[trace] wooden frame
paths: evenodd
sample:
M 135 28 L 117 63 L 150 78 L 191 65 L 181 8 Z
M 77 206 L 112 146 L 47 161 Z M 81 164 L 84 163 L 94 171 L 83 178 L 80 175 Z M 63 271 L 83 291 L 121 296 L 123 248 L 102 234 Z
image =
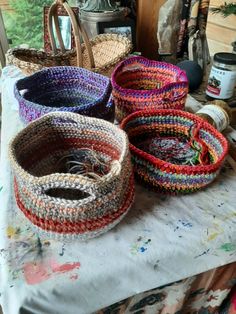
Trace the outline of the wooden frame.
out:
M 133 19 L 129 19 L 127 18 L 123 20 L 112 21 L 104 22 L 98 22 L 97 25 L 97 30 L 98 34 L 107 33 L 112 33 L 125 35 L 131 40 L 133 45 L 133 49 L 135 49 L 136 45 L 136 27 L 135 22 Z
M 48 12 L 50 7 L 49 6 L 45 6 L 44 9 L 44 15 L 43 19 L 44 23 L 44 50 L 48 52 L 51 52 L 52 50 L 49 37 L 48 26 Z M 66 49 L 69 50 L 73 48 L 75 48 L 75 41 L 72 30 L 71 22 L 68 23 L 70 23 L 70 42 L 69 46 L 66 46 Z M 59 17 L 59 21 L 60 19 L 60 17 L 68 17 L 68 21 L 70 21 L 69 18 L 69 17 L 65 9 L 61 6 L 57 8 L 57 14 Z M 77 7 L 73 7 L 72 9 L 77 16 L 79 13 L 79 8 Z M 60 47 L 57 44 L 58 48 Z

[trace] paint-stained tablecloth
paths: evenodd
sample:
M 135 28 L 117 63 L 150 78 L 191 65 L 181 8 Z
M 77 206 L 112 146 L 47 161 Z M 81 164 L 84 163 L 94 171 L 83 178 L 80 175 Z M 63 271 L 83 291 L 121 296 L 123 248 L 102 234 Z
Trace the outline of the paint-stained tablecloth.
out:
M 226 163 L 217 180 L 204 190 L 190 195 L 180 196 L 165 196 L 151 192 L 137 184 L 135 202 L 125 219 L 113 229 L 100 237 L 84 242 L 65 243 L 39 238 L 30 228 L 26 220 L 16 206 L 13 191 L 13 181 L 8 156 L 8 142 L 23 126 L 18 117 L 18 107 L 13 94 L 14 83 L 22 74 L 13 66 L 4 68 L 1 81 L 2 103 L 2 113 L 0 185 L 0 288 L 0 303 L 3 307 L 4 314 L 28 313 L 41 314 L 70 314 L 91 313 L 130 296 L 183 279 L 214 268 L 236 261 L 236 175 Z

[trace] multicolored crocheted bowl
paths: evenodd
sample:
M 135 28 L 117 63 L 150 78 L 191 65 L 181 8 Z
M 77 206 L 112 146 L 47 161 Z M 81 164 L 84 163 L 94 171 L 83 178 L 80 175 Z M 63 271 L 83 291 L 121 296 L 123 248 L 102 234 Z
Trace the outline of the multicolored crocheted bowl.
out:
M 209 184 L 215 179 L 219 172 L 228 150 L 228 145 L 227 141 L 222 134 L 218 132 L 215 128 L 201 118 L 193 114 L 178 110 L 163 109 L 152 111 L 144 110 L 131 114 L 122 121 L 121 128 L 127 132 L 130 143 L 130 147 L 134 169 L 137 178 L 145 185 L 155 190 L 172 194 L 192 192 L 204 187 Z
M 111 86 L 109 78 L 82 68 L 76 67 L 65 67 L 56 67 L 46 68 L 16 82 L 14 93 L 19 105 L 20 116 L 24 123 L 28 123 L 38 118 L 47 113 L 57 111 L 64 111 L 78 113 L 85 115 L 104 119 L 110 121 L 114 121 L 114 107 L 113 102 L 110 97 L 111 95 Z
M 47 235 L 45 236 L 64 240 L 76 238 L 83 240 L 97 236 L 107 231 L 116 225 L 125 215 L 133 203 L 134 195 L 134 188 L 133 173 L 130 156 L 128 140 L 125 132 L 109 122 L 99 119 L 87 117 L 72 113 L 55 112 L 46 115 L 29 124 L 26 128 L 19 132 L 10 144 L 9 154 L 15 178 L 15 194 L 18 207 L 33 225 L 38 233 Z
M 141 57 L 132 57 L 125 60 L 118 65 L 113 72 L 111 80 L 113 88 L 112 93 L 116 107 L 116 117 L 118 121 L 120 121 L 129 114 L 140 110 L 147 109 L 151 110 L 158 109 L 179 109 L 183 111 L 188 91 L 188 81 L 185 72 L 176 66 L 163 62 L 154 61 Z

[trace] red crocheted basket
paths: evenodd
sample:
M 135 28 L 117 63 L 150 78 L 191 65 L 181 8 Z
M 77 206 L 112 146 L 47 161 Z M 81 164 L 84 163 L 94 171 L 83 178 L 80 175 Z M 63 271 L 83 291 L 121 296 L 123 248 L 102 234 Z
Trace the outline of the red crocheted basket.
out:
M 149 60 L 143 57 L 132 57 L 123 61 L 117 66 L 112 74 L 111 80 L 113 88 L 112 94 L 116 107 L 116 117 L 118 121 L 120 121 L 129 114 L 139 110 L 148 109 L 182 109 L 183 111 L 188 91 L 188 82 L 186 73 L 176 66 L 163 62 Z
M 228 151 L 228 143 L 224 136 L 206 121 L 195 115 L 184 111 L 162 109 L 164 110 L 146 110 L 135 112 L 124 119 L 121 124 L 121 128 L 127 132 L 129 138 L 133 164 L 136 177 L 147 186 L 159 191 L 170 193 L 189 193 L 204 187 L 213 181 L 217 176 Z

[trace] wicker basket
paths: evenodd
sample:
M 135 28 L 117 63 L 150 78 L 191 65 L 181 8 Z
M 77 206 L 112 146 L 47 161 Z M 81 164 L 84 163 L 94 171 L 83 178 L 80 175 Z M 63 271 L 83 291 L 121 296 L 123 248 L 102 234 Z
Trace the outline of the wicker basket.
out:
M 101 34 L 89 40 L 87 35 L 78 18 L 65 0 L 56 0 L 49 9 L 48 24 L 49 35 L 53 53 L 49 53 L 33 49 L 14 48 L 8 51 L 6 57 L 8 64 L 12 64 L 18 67 L 27 75 L 31 74 L 45 67 L 60 66 L 77 66 L 86 68 L 104 75 L 110 76 L 114 66 L 127 56 L 132 49 L 131 41 L 126 37 L 114 34 Z M 57 7 L 61 5 L 64 7 L 70 17 L 75 40 L 76 48 L 70 51 L 66 51 L 62 38 L 59 27 L 56 27 L 56 32 L 59 42 L 61 52 L 59 54 L 56 44 L 53 31 L 52 23 L 53 19 L 56 26 L 58 25 Z M 84 44 L 81 44 L 81 36 L 83 39 Z
M 131 114 L 122 121 L 121 128 L 127 132 L 130 143 L 130 147 L 134 169 L 137 178 L 147 186 L 155 190 L 173 194 L 182 193 L 189 193 L 204 187 L 213 181 L 217 176 L 228 151 L 228 146 L 227 141 L 224 136 L 208 123 L 198 116 L 183 111 L 177 110 L 162 109 L 153 111 L 141 111 Z
M 65 111 L 77 113 L 88 116 L 100 118 L 113 122 L 114 120 L 114 106 L 111 97 L 111 86 L 109 78 L 82 68 L 76 67 L 53 67 L 51 68 L 46 68 L 32 75 L 19 80 L 16 82 L 14 92 L 19 105 L 19 113 L 21 118 L 24 123 L 28 123 L 47 113 L 57 111 Z
M 88 239 L 99 235 L 116 225 L 125 215 L 133 202 L 134 194 L 134 187 L 133 176 L 127 137 L 125 133 L 114 125 L 101 119 L 91 118 L 71 113 L 55 112 L 46 115 L 31 123 L 14 138 L 10 145 L 9 154 L 15 177 L 15 196 L 19 208 L 35 227 L 37 231 L 48 236 L 64 240 L 73 238 Z
M 167 63 L 149 60 L 143 57 L 131 57 L 120 63 L 115 69 L 112 75 L 113 96 L 116 107 L 116 116 L 118 121 L 120 121 L 129 114 L 139 110 L 148 109 L 184 109 L 184 107 L 188 91 L 188 82 L 185 72 L 173 65 Z

